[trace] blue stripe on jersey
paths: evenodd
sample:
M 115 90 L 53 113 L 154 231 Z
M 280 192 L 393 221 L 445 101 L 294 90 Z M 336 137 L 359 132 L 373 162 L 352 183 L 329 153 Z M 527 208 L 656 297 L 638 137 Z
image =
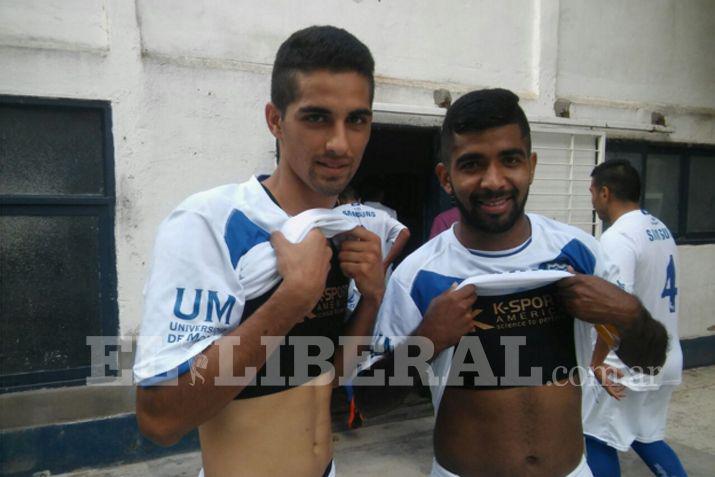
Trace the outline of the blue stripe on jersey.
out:
M 193 362 L 193 358 L 190 359 L 182 363 L 177 367 L 160 374 L 147 378 L 137 384 L 141 387 L 151 387 L 168 380 L 177 378 L 182 375 L 189 371 Z
M 548 262 L 543 263 L 538 267 L 541 269 L 553 269 L 555 265 L 564 265 L 562 266 L 571 265 L 577 273 L 593 275 L 595 269 L 596 261 L 595 257 L 588 247 L 577 239 L 573 239 L 563 247 L 558 257 Z
M 424 270 L 420 270 L 414 280 L 410 294 L 411 297 L 418 308 L 423 317 L 432 299 L 446 290 L 454 283 L 460 284 L 464 279 L 447 276 Z
M 231 262 L 235 269 L 241 257 L 249 250 L 256 245 L 269 240 L 270 234 L 249 220 L 244 213 L 239 210 L 234 210 L 227 220 L 224 237 L 227 246 L 229 250 Z

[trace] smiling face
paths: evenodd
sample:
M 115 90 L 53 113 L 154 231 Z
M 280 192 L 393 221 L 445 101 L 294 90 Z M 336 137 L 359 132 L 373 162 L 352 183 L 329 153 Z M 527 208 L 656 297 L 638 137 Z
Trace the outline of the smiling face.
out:
M 453 196 L 462 216 L 462 222 L 476 232 L 484 234 L 506 234 L 507 238 L 519 219 L 523 218 L 529 187 L 533 179 L 536 163 L 536 155 L 528 153 L 528 145 L 518 124 L 510 124 L 480 131 L 455 134 L 448 167 L 442 164 L 436 169 L 444 190 Z
M 370 85 L 367 78 L 355 72 L 331 72 L 324 69 L 308 73 L 295 73 L 299 93 L 297 99 L 288 105 L 283 116 L 270 102 L 266 107 L 266 116 L 270 130 L 279 141 L 280 153 L 279 172 L 283 179 L 291 183 L 291 188 L 299 193 L 311 195 L 336 196 L 346 187 L 359 167 L 364 151 L 370 136 L 372 116 L 371 110 Z

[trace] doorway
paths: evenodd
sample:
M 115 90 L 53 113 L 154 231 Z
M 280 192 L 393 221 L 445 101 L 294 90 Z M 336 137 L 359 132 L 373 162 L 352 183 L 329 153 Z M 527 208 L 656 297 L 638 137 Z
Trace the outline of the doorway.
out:
M 396 211 L 400 221 L 410 229 L 411 237 L 397 262 L 423 244 L 427 240 L 432 221 L 437 214 L 451 206 L 449 198 L 441 188 L 434 172 L 434 168 L 437 163 L 439 143 L 439 128 L 395 125 L 374 124 L 370 140 L 366 148 L 361 166 L 353 180 L 354 185 L 358 191 L 374 188 L 382 189 L 384 196 L 380 202 Z

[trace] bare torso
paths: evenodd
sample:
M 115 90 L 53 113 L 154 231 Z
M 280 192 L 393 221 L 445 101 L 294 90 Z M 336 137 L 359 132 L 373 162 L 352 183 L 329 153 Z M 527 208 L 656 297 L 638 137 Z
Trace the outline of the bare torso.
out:
M 581 387 L 563 382 L 556 385 L 533 387 L 522 387 L 494 390 L 479 390 L 455 388 L 445 389 L 437 416 L 434 437 L 435 455 L 439 463 L 446 469 L 463 477 L 490 477 L 513 476 L 548 477 L 565 476 L 577 466 L 583 454 L 583 442 L 581 422 Z
M 233 401 L 216 416 L 199 427 L 204 472 L 206 477 L 245 477 L 275 475 L 289 475 L 299 477 L 321 477 L 332 458 L 332 435 L 330 409 L 332 387 L 330 375 L 322 375 L 305 385 L 274 394 L 248 399 Z

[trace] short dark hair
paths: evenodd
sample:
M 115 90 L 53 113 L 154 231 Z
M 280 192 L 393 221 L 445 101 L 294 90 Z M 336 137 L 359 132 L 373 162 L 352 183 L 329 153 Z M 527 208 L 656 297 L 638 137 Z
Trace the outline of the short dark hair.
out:
M 448 110 L 443 123 L 441 134 L 440 156 L 443 163 L 448 165 L 454 140 L 453 135 L 468 132 L 477 132 L 488 129 L 517 123 L 527 144 L 527 152 L 531 154 L 531 144 L 530 127 L 525 114 L 519 104 L 519 97 L 511 91 L 504 89 L 483 89 L 468 93 L 460 97 Z
M 591 176 L 595 185 L 600 188 L 606 186 L 618 200 L 634 202 L 638 203 L 640 199 L 641 187 L 640 178 L 637 171 L 627 159 L 616 159 L 609 160 L 595 167 L 591 173 Z
M 312 26 L 293 33 L 279 48 L 273 66 L 271 82 L 271 101 L 279 110 L 283 114 L 290 103 L 296 100 L 298 93 L 296 77 L 297 72 L 307 73 L 319 70 L 327 70 L 333 72 L 346 72 L 353 71 L 362 75 L 369 81 L 371 102 L 374 95 L 374 60 L 367 46 L 346 30 L 331 26 Z

